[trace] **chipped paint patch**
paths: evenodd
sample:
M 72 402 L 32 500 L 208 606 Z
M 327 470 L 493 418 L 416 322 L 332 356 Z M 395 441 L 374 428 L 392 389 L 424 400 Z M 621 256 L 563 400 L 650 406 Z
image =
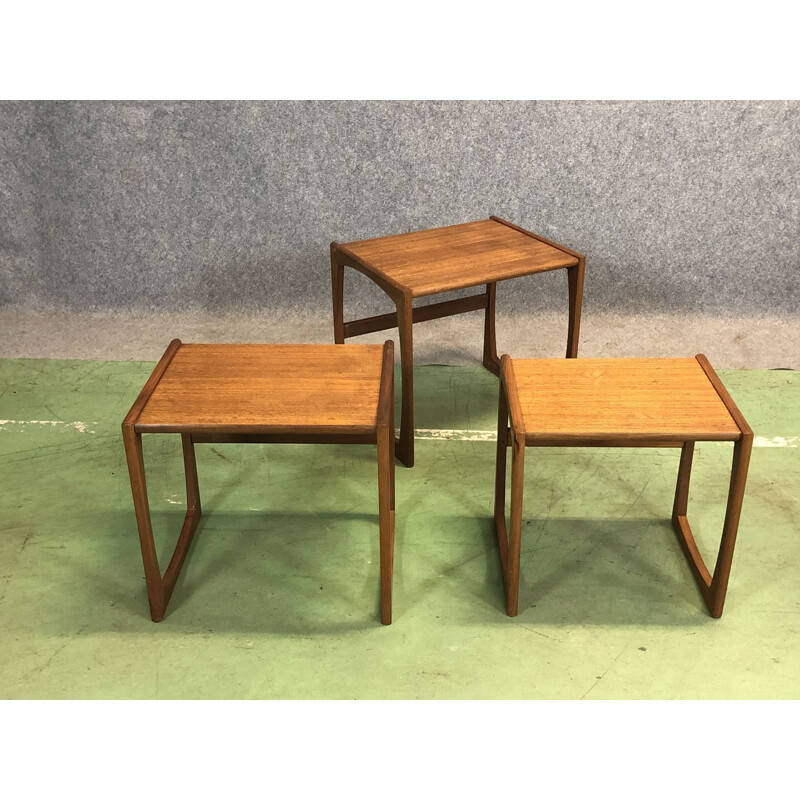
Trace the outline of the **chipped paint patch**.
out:
M 96 425 L 96 422 L 89 423 L 81 421 L 70 422 L 59 420 L 22 420 L 0 419 L 0 430 L 8 430 L 16 426 L 24 429 L 24 426 L 48 426 L 52 427 L 63 426 L 75 429 L 81 433 L 87 433 L 94 434 L 96 430 L 90 429 L 89 425 Z

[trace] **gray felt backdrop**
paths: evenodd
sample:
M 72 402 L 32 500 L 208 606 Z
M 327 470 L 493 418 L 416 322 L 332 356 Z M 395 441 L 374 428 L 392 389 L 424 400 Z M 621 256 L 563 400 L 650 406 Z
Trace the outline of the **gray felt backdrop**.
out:
M 328 245 L 332 239 L 346 241 L 500 215 L 587 254 L 586 314 L 671 312 L 791 316 L 797 311 L 800 253 L 800 102 L 271 102 L 0 102 L 0 305 L 8 309 L 55 309 L 69 312 L 130 310 L 135 312 L 306 313 L 330 320 Z M 501 296 L 505 314 L 564 309 L 564 276 L 553 274 L 520 281 Z M 371 313 L 388 308 L 385 299 L 360 275 L 349 280 L 348 309 Z
M 454 223 L 499 214 L 588 254 L 591 303 L 597 307 L 793 309 L 797 297 L 800 248 L 800 104 L 768 102 L 392 102 L 110 103 L 7 103 L 0 105 L 2 303 L 31 306 L 56 304 L 79 310 L 192 307 L 218 309 L 329 306 L 328 243 L 335 238 L 343 241 Z M 525 304 L 545 301 L 542 281 L 520 283 Z

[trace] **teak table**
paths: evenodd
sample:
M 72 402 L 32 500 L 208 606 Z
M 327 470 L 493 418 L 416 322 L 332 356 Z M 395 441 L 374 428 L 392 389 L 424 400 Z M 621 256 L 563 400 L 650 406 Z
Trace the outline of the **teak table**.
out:
M 201 515 L 201 510 L 194 447 L 197 443 L 255 442 L 260 443 L 342 443 L 377 444 L 380 547 L 381 622 L 391 623 L 395 500 L 394 481 L 394 446 L 393 343 L 342 348 L 332 345 L 185 344 L 177 339 L 171 342 L 122 424 L 152 621 L 162 620 Z M 162 577 L 157 558 L 150 518 L 141 440 L 144 433 L 181 433 L 187 492 L 187 512 L 172 559 Z
M 495 374 L 500 375 L 500 362 L 496 352 L 495 321 L 496 285 L 498 281 L 564 268 L 568 276 L 569 310 L 567 357 L 577 357 L 585 264 L 584 256 L 492 215 L 486 220 L 342 244 L 333 241 L 331 247 L 334 341 L 342 345 L 347 338 L 398 326 L 401 353 L 402 403 L 400 432 L 396 450 L 398 459 L 410 468 L 414 462 L 413 358 L 412 325 L 416 323 L 485 308 L 483 365 Z M 363 273 L 383 289 L 396 305 L 397 312 L 345 322 L 343 308 L 343 282 L 345 265 Z M 486 292 L 467 297 L 412 308 L 414 298 L 481 285 L 485 284 Z
M 503 355 L 498 418 L 498 437 L 494 516 L 509 617 L 518 613 L 522 511 L 525 447 L 556 446 L 643 447 L 682 447 L 672 517 L 673 526 L 712 618 L 722 615 L 734 549 L 754 434 L 704 355 L 690 359 L 514 359 Z M 687 517 L 688 492 L 695 441 L 729 441 L 734 442 L 731 479 L 722 537 L 713 578 L 698 551 Z M 512 446 L 511 506 L 508 529 L 505 514 L 507 446 Z

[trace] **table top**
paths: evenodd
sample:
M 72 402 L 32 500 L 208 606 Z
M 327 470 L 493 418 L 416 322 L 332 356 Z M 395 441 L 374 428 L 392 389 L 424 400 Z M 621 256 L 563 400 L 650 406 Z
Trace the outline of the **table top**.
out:
M 525 433 L 526 441 L 629 440 L 685 441 L 690 440 L 738 440 L 747 425 L 704 356 L 693 358 L 645 358 L 511 359 L 504 355 L 504 370 L 511 370 L 510 380 L 506 380 L 512 413 L 522 420 L 514 425 Z
M 360 434 L 375 432 L 380 398 L 384 345 L 232 344 L 183 344 L 176 339 L 170 346 L 126 419 L 140 432 L 200 432 Z M 157 376 L 166 360 L 166 368 Z
M 416 297 L 508 279 L 579 264 L 578 258 L 501 222 L 489 219 L 479 221 L 341 244 L 343 250 L 355 256 L 365 266 Z

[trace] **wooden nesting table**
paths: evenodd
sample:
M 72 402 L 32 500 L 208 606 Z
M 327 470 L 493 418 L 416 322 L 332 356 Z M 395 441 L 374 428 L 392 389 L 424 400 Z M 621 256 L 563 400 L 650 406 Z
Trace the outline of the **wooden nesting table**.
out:
M 577 357 L 585 264 L 584 256 L 494 216 L 486 220 L 342 244 L 333 241 L 331 249 L 334 337 L 336 344 L 343 344 L 346 338 L 395 327 L 399 328 L 402 371 L 402 403 L 400 432 L 396 450 L 398 458 L 409 468 L 414 464 L 413 358 L 412 324 L 485 308 L 483 365 L 498 376 L 501 365 L 496 352 L 495 321 L 496 283 L 500 281 L 563 268 L 567 268 L 569 301 L 567 357 Z M 345 322 L 343 308 L 343 282 L 345 265 L 362 272 L 387 293 L 397 307 L 395 313 Z M 415 298 L 472 287 L 485 284 L 485 292 L 458 299 L 435 303 L 413 308 Z
M 201 510 L 194 447 L 197 443 L 255 442 L 262 443 L 328 443 L 377 444 L 380 546 L 381 622 L 391 623 L 394 528 L 394 449 L 393 342 L 344 348 L 331 345 L 183 344 L 177 339 L 170 344 L 122 424 L 152 620 L 158 623 L 163 617 L 200 518 Z M 187 493 L 187 512 L 172 559 L 163 575 L 157 560 L 149 510 L 142 449 L 143 433 L 180 433 L 182 441 Z
M 672 514 L 672 524 L 712 618 L 722 615 L 734 549 L 754 434 L 704 355 L 691 359 L 514 359 L 503 355 L 498 418 L 498 441 L 494 514 L 508 615 L 516 616 L 518 609 L 522 511 L 525 447 L 553 446 L 644 447 L 682 447 Z M 712 577 L 699 553 L 687 517 L 688 492 L 695 441 L 733 441 L 732 471 L 721 543 Z M 508 528 L 505 513 L 507 446 L 512 446 L 511 507 Z

